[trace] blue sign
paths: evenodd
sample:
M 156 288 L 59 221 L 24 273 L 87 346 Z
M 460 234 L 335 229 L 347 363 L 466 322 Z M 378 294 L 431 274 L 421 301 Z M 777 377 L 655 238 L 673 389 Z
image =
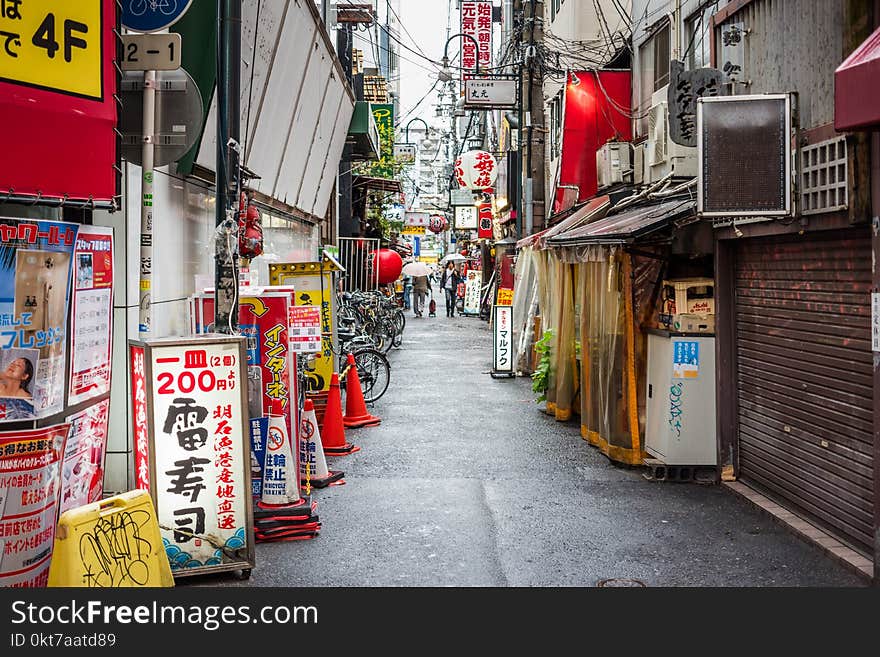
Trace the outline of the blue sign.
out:
M 696 341 L 673 341 L 674 350 L 673 357 L 673 378 L 696 378 L 699 373 L 699 343 Z
M 416 236 L 413 239 L 413 255 L 415 256 L 419 256 L 420 254 L 420 241 L 421 241 L 420 237 Z
M 167 28 L 179 20 L 186 12 L 193 0 L 122 0 L 122 15 L 121 20 L 123 27 L 136 32 L 154 32 Z
M 250 418 L 251 458 L 252 480 L 252 492 L 255 497 L 260 497 L 262 493 L 262 478 L 264 458 L 268 428 L 268 417 Z

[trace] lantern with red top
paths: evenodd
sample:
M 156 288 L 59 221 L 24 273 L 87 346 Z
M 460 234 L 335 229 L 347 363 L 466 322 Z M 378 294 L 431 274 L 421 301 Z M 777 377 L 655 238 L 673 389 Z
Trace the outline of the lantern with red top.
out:
M 429 219 L 428 227 L 433 233 L 438 234 L 444 231 L 448 226 L 448 222 L 444 216 L 438 215 L 432 215 Z
M 243 191 L 240 196 L 239 213 L 239 253 L 242 258 L 249 260 L 263 254 L 263 236 L 260 213 Z

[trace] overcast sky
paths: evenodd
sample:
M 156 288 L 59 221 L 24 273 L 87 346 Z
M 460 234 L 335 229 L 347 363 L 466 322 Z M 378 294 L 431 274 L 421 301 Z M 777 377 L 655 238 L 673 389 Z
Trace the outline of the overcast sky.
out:
M 449 2 L 442 0 L 401 0 L 401 23 L 406 29 L 401 28 L 401 40 L 408 47 L 438 62 L 442 59 L 446 37 L 447 15 Z M 406 115 L 437 79 L 436 68 L 419 56 L 401 47 L 401 118 L 405 117 L 401 125 L 402 129 L 409 120 L 417 116 L 423 119 L 431 126 L 435 118 L 433 105 L 436 101 L 436 91 L 426 98 L 414 113 Z M 457 44 L 454 40 L 450 45 L 450 56 L 457 51 Z M 457 14 L 452 18 L 457 25 Z M 417 123 L 412 126 L 413 130 L 421 124 Z

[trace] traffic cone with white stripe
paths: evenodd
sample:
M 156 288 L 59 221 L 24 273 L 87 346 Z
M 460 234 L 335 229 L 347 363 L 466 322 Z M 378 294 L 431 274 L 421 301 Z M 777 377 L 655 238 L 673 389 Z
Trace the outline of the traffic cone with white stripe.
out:
M 348 455 L 361 449 L 356 445 L 346 442 L 341 401 L 340 387 L 338 374 L 334 372 L 332 375 L 323 425 L 321 429 L 321 433 L 324 452 L 328 455 Z
M 305 493 L 309 496 L 311 487 L 322 488 L 331 485 L 340 485 L 346 483 L 343 479 L 344 471 L 329 470 L 327 465 L 313 402 L 308 398 L 304 403 L 303 412 L 300 429 L 300 477 L 305 487 Z
M 345 428 L 356 428 L 379 425 L 382 419 L 368 412 L 363 395 L 355 361 L 353 354 L 349 353 L 347 357 L 348 374 L 346 376 L 346 409 L 343 421 Z

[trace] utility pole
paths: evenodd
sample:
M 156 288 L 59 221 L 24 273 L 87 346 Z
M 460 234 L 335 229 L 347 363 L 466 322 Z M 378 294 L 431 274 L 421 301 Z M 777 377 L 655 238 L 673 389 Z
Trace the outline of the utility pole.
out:
M 218 52 L 219 66 L 217 88 L 216 204 L 215 261 L 215 333 L 238 334 L 238 237 L 240 112 L 241 16 L 241 0 L 218 0 Z
M 524 214 L 523 236 L 543 230 L 546 222 L 545 215 L 545 156 L 543 80 L 542 71 L 538 68 L 536 52 L 543 40 L 543 26 L 544 4 L 542 0 L 517 0 L 523 11 L 522 29 L 523 33 L 522 41 L 525 46 L 523 58 L 521 103 L 525 103 L 520 129 L 521 140 L 525 137 L 524 149 L 523 174 L 525 178 L 522 190 L 522 203 Z

